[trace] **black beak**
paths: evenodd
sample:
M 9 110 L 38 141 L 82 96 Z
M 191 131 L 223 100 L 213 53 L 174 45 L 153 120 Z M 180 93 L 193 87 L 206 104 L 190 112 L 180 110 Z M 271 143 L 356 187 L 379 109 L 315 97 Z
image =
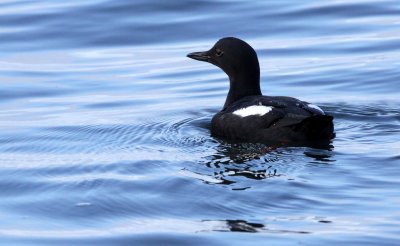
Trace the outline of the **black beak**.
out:
M 187 54 L 187 57 L 197 60 L 202 61 L 210 62 L 211 58 L 207 51 L 203 52 L 195 52 Z

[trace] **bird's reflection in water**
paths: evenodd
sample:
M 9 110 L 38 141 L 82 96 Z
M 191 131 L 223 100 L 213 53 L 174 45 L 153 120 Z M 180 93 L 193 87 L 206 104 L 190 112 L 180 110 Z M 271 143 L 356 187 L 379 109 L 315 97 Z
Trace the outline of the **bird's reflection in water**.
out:
M 267 228 L 267 226 L 261 223 L 247 222 L 249 221 L 243 220 L 223 220 L 219 221 L 207 220 L 203 220 L 203 222 L 211 224 L 213 224 L 213 228 L 212 231 L 227 232 L 240 232 L 255 233 L 260 232 L 281 233 L 285 233 L 308 234 L 311 232 L 299 230 L 291 230 L 275 229 Z
M 205 166 L 214 169 L 214 177 L 217 179 L 222 181 L 221 184 L 229 184 L 236 183 L 230 177 L 239 177 L 237 176 L 245 177 L 250 179 L 259 180 L 279 175 L 276 169 L 267 163 L 274 162 L 276 157 L 273 155 L 265 155 L 277 149 L 260 144 L 252 144 L 248 143 L 236 144 L 223 143 L 216 147 L 216 153 L 213 155 L 206 158 Z
M 221 182 L 213 182 L 227 185 L 235 183 L 238 177 L 243 177 L 254 180 L 260 180 L 282 176 L 289 169 L 288 165 L 293 165 L 300 161 L 304 161 L 302 157 L 306 156 L 312 158 L 309 162 L 318 163 L 327 163 L 333 161 L 331 158 L 333 154 L 333 145 L 316 145 L 308 147 L 283 147 L 269 146 L 264 144 L 246 143 L 231 143 L 220 141 L 218 145 L 214 146 L 216 151 L 213 155 L 205 157 L 205 166 L 212 169 L 214 178 Z M 245 189 L 250 187 L 245 187 L 237 188 L 236 186 L 235 190 Z
M 251 223 L 244 220 L 226 220 L 226 223 L 230 231 L 235 232 L 256 232 L 260 229 L 264 227 L 264 225 L 259 223 Z

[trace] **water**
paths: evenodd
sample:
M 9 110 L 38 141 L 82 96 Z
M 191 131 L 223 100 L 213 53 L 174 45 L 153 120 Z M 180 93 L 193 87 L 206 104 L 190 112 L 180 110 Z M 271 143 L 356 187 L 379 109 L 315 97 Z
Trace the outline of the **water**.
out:
M 115 1 L 99 0 L 66 2 L 6 0 L 0 2 L 0 245 L 43 245 L 192 244 L 241 245 L 290 244 L 323 245 L 341 243 L 350 244 L 397 245 L 400 239 L 399 185 L 400 139 L 400 59 L 400 5 L 398 1 L 203 1 Z M 207 49 L 223 36 L 236 36 L 249 42 L 257 51 L 260 59 L 263 93 L 291 96 L 317 104 L 334 117 L 337 136 L 329 150 L 307 148 L 272 148 L 259 144 L 230 144 L 210 136 L 210 118 L 223 106 L 228 86 L 226 75 L 214 66 L 185 58 L 186 53 Z

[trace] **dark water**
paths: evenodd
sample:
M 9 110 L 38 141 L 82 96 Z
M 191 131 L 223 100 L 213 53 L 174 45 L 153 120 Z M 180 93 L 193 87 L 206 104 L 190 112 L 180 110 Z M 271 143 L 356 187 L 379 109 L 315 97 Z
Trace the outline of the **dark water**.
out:
M 0 7 L 0 245 L 116 245 L 120 244 L 229 245 L 303 244 L 308 245 L 344 244 L 398 245 L 400 241 L 400 58 L 400 1 L 223 1 L 105 1 L 40 1 L 2 0 Z M 190 60 L 184 56 L 190 52 L 208 49 L 215 41 L 224 36 L 235 36 L 247 40 L 258 52 L 262 71 L 262 88 L 265 94 L 293 96 L 317 104 L 334 117 L 337 134 L 331 149 L 293 148 L 272 149 L 267 146 L 251 144 L 230 144 L 210 137 L 209 120 L 223 106 L 228 86 L 226 75 L 211 65 Z

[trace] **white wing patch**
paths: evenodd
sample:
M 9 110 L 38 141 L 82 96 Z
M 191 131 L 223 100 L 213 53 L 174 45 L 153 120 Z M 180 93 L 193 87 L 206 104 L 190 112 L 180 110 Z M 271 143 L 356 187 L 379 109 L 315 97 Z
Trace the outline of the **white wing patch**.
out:
M 233 114 L 243 117 L 246 117 L 252 115 L 257 115 L 261 116 L 264 115 L 272 110 L 272 107 L 259 105 L 253 105 L 248 107 L 239 109 L 234 111 Z
M 308 104 L 307 106 L 311 108 L 315 109 L 319 111 L 323 114 L 324 114 L 324 112 L 321 108 L 316 105 L 312 104 Z

